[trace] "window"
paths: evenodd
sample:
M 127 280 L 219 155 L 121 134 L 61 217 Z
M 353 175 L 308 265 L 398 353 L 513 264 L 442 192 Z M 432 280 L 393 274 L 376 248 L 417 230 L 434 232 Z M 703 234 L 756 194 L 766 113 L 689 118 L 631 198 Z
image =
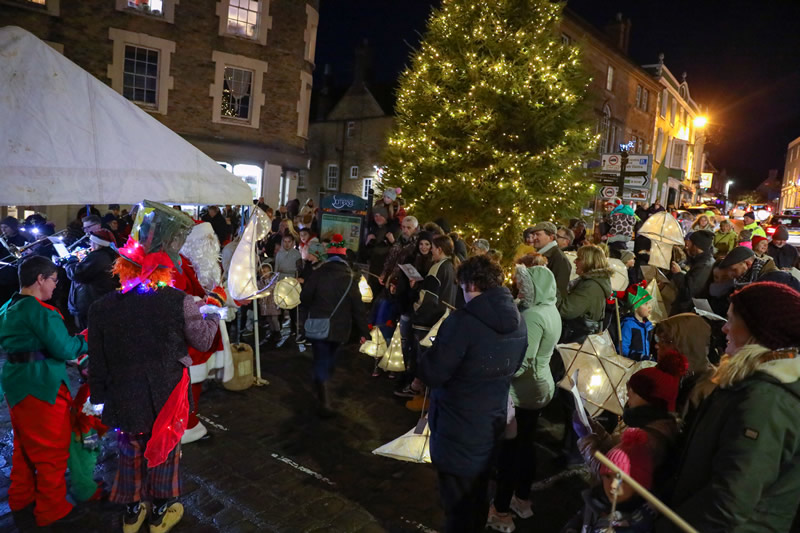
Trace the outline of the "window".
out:
M 298 173 L 298 183 L 297 188 L 300 189 L 306 189 L 307 185 L 306 186 L 308 176 L 308 172 L 305 170 L 300 170 Z
M 333 164 L 329 164 L 328 167 L 326 188 L 329 190 L 338 190 L 338 165 Z
M 643 89 L 642 91 L 641 108 L 643 111 L 647 112 L 648 110 L 649 91 L 647 89 Z
M 364 180 L 363 178 L 362 191 L 362 198 L 367 199 L 369 195 L 369 190 L 372 188 L 373 178 L 365 178 Z
M 219 36 L 234 37 L 255 40 L 266 46 L 267 38 L 267 31 L 271 28 L 272 18 L 269 14 L 269 0 L 220 0 L 217 4 L 217 14 L 219 18 Z
M 212 122 L 255 128 L 259 128 L 261 107 L 265 104 L 265 96 L 262 90 L 263 78 L 267 70 L 267 63 L 252 58 L 213 51 L 212 59 L 215 63 L 215 75 L 214 82 L 210 87 L 210 94 L 213 98 L 212 117 Z
M 305 60 L 313 64 L 314 62 L 317 32 L 319 21 L 319 16 L 317 10 L 310 5 L 306 3 L 307 25 L 304 34 L 304 39 L 305 45 L 304 56 Z
M 159 54 L 157 50 L 129 45 L 125 45 L 125 59 L 123 73 L 123 96 L 129 100 L 139 103 L 156 106 L 157 102 L 158 60 Z
M 297 135 L 303 138 L 308 138 L 309 119 L 312 88 L 313 78 L 311 74 L 302 70 L 300 73 L 300 92 L 297 107 L 298 116 Z
M 661 117 L 662 117 L 666 118 L 667 114 L 668 105 L 669 97 L 668 90 L 665 88 L 662 92 L 661 109 L 660 113 Z
M 686 166 L 688 155 L 688 142 L 679 139 L 675 139 L 673 142 L 673 147 L 670 168 L 686 170 Z
M 49 15 L 56 16 L 60 16 L 60 0 L 0 0 L 0 3 L 5 3 L 13 5 L 41 13 L 45 13 Z
M 677 100 L 673 98 L 671 100 L 672 103 L 670 115 L 670 124 L 673 125 L 675 124 L 675 120 L 677 112 Z
M 115 4 L 116 10 L 138 14 L 162 20 L 169 23 L 174 23 L 175 6 L 180 3 L 180 0 L 116 0 Z
M 111 81 L 112 88 L 128 99 L 139 104 L 149 111 L 166 114 L 168 109 L 167 103 L 168 93 L 173 87 L 173 78 L 169 75 L 171 56 L 175 51 L 175 43 L 145 34 L 131 32 L 109 27 L 109 39 L 113 41 L 112 64 L 108 65 L 107 74 Z
M 350 138 L 354 137 L 355 133 L 356 126 L 356 122 L 350 120 L 347 124 L 346 130 L 346 134 L 348 138 Z
M 642 86 L 638 85 L 637 84 L 636 97 L 636 107 L 641 107 L 642 90 Z
M 658 127 L 657 134 L 656 148 L 654 156 L 656 160 L 660 162 L 662 159 L 662 153 L 664 137 L 663 129 L 659 128 Z
M 359 176 L 359 167 L 357 166 L 351 166 L 350 171 L 350 178 L 353 179 L 357 179 Z
M 609 146 L 609 139 L 610 123 L 611 113 L 609 105 L 605 105 L 603 109 L 603 113 L 600 120 L 598 128 L 598 132 L 600 136 L 599 152 L 603 153 L 608 153 L 607 147 Z
M 571 40 L 570 36 L 564 33 L 562 33 L 561 36 L 561 41 L 563 45 L 569 45 L 571 44 Z
M 613 87 L 614 71 L 614 67 L 610 65 L 608 65 L 606 83 L 606 90 L 611 91 L 612 91 Z

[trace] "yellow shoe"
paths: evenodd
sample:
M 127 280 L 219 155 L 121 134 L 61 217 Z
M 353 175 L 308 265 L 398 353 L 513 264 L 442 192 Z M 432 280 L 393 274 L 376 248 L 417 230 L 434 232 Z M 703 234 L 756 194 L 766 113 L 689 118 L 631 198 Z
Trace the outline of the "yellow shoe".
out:
M 405 407 L 413 412 L 427 411 L 429 407 L 429 400 L 423 395 L 421 394 L 416 396 L 412 399 L 406 402 Z
M 147 506 L 142 502 L 139 506 L 139 511 L 137 516 L 129 516 L 127 512 L 125 514 L 123 518 L 123 533 L 138 533 L 147 516 Z
M 154 509 L 150 525 L 150 533 L 165 533 L 171 530 L 181 519 L 184 513 L 184 508 L 180 502 L 173 502 L 167 509 L 164 514 L 157 518 L 156 518 Z

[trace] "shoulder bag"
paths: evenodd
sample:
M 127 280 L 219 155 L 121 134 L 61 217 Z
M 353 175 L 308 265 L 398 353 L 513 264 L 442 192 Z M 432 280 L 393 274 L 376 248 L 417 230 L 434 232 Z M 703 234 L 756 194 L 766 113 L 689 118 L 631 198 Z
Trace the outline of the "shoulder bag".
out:
M 307 318 L 304 325 L 305 334 L 306 338 L 313 340 L 325 340 L 328 338 L 330 330 L 330 320 L 336 312 L 349 292 L 353 281 L 353 273 L 348 268 L 349 280 L 347 288 L 328 318 Z

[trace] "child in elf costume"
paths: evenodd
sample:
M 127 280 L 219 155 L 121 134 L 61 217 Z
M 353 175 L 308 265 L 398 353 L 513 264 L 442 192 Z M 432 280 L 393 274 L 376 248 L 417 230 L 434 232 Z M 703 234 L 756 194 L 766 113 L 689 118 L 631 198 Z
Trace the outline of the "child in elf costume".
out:
M 654 325 L 649 320 L 651 309 L 650 301 L 652 297 L 641 285 L 632 285 L 627 293 L 627 297 L 632 313 L 624 318 L 621 325 L 621 355 L 638 361 L 645 360 L 652 360 L 653 356 L 652 349 L 653 345 L 652 341 Z

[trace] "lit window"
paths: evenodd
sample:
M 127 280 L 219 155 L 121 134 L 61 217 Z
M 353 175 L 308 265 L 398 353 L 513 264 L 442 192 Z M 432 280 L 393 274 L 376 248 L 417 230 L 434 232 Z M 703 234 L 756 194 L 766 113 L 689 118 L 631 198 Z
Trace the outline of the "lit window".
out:
M 338 165 L 330 164 L 328 165 L 327 180 L 327 189 L 332 190 L 338 190 Z
M 664 137 L 663 129 L 658 128 L 655 155 L 655 159 L 660 162 L 662 159 L 662 153 Z
M 157 106 L 158 63 L 159 51 L 130 45 L 125 45 L 125 58 L 123 74 L 123 96 L 134 102 Z
M 113 41 L 112 64 L 108 65 L 108 76 L 111 80 L 111 87 L 128 99 L 143 106 L 146 110 L 167 115 L 167 105 L 168 93 L 173 87 L 173 79 L 170 75 L 170 66 L 171 56 L 175 51 L 175 43 L 145 34 L 131 32 L 109 27 L 109 39 Z
M 32 10 L 54 16 L 60 16 L 60 0 L 0 0 L 0 3 L 5 3 Z
M 371 178 L 366 178 L 363 180 L 362 191 L 362 198 L 367 199 L 369 194 L 369 192 L 372 187 L 373 179 Z
M 661 107 L 660 116 L 666 118 L 667 114 L 668 104 L 669 98 L 667 89 L 664 89 L 662 93 Z
M 26 0 L 30 3 L 46 6 L 46 0 Z
M 225 66 L 221 106 L 221 116 L 226 118 L 250 120 L 253 73 L 253 71 Z
M 265 102 L 265 96 L 262 89 L 264 76 L 268 67 L 267 63 L 249 57 L 223 53 L 218 51 L 213 51 L 212 60 L 216 63 L 214 82 L 210 87 L 210 94 L 213 98 L 212 111 L 212 122 L 255 128 L 259 128 L 260 122 L 260 111 Z
M 350 178 L 353 179 L 357 179 L 359 175 L 359 167 L 357 166 L 351 166 L 350 171 Z
M 675 120 L 677 112 L 677 100 L 673 98 L 672 99 L 672 103 L 670 115 L 670 124 L 673 125 L 675 124 Z
M 354 121 L 351 121 L 347 123 L 347 132 L 346 134 L 348 138 L 352 138 L 355 134 L 356 124 Z
M 219 35 L 229 37 L 236 37 L 255 40 L 266 46 L 267 36 L 267 31 L 271 28 L 272 18 L 269 14 L 269 0 L 220 0 L 217 4 L 217 14 L 219 18 Z
M 144 15 L 152 18 L 156 18 L 169 23 L 174 23 L 175 6 L 179 4 L 180 0 L 115 0 L 116 10 L 121 11 L 133 12 L 137 14 Z
M 614 67 L 610 65 L 609 65 L 607 70 L 606 89 L 606 90 L 611 91 L 612 91 L 613 87 L 614 71 Z
M 317 10 L 310 5 L 306 4 L 307 24 L 304 34 L 304 40 L 305 44 L 304 55 L 305 60 L 313 64 L 314 63 L 316 42 L 319 17 Z

